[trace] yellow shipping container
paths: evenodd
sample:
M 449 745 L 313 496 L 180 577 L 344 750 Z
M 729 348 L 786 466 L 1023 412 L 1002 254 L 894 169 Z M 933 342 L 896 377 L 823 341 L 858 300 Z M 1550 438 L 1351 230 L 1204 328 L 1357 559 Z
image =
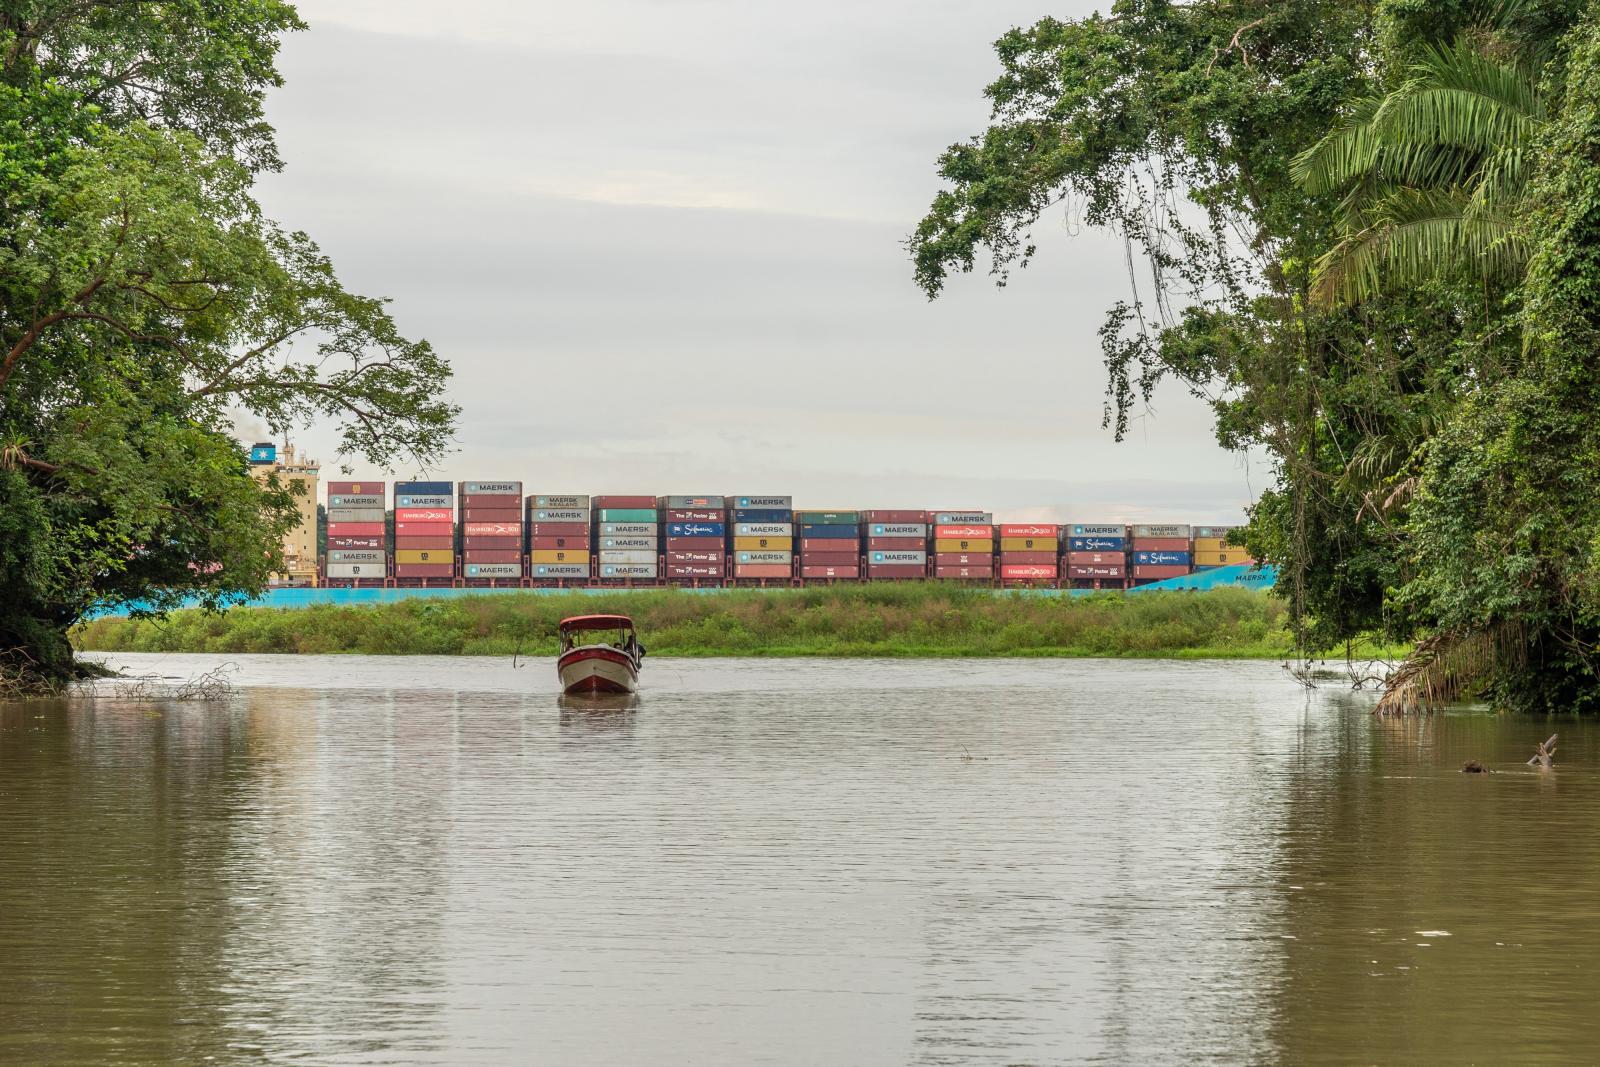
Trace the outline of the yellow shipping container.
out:
M 935 553 L 993 553 L 994 542 L 992 538 L 972 539 L 935 539 Z
M 746 536 L 734 538 L 734 551 L 781 551 L 792 552 L 794 539 L 790 537 L 777 536 L 767 537 Z M 854 541 L 846 541 L 852 551 L 854 548 Z
M 531 552 L 531 562 L 537 564 L 587 564 L 591 554 L 585 550 L 536 550 Z
M 395 551 L 394 555 L 396 564 L 450 564 L 454 562 L 454 555 L 453 551 L 446 549 L 425 550 L 407 549 L 400 549 Z
M 1002 552 L 1041 552 L 1045 551 L 1054 552 L 1058 546 L 1057 539 L 1045 537 L 1014 537 L 1001 539 L 1000 543 Z
M 1242 548 L 1228 545 L 1224 538 L 1195 538 L 1192 547 L 1195 552 L 1212 551 L 1242 552 Z
M 1235 548 L 1226 550 L 1196 550 L 1193 555 L 1193 562 L 1195 566 L 1222 566 L 1242 564 L 1253 562 L 1248 552 L 1241 548 Z

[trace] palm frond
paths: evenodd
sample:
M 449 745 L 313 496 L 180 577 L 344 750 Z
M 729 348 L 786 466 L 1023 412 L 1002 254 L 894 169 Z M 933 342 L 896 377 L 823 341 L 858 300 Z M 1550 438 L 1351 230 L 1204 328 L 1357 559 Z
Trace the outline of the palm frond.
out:
M 1469 696 L 1492 671 L 1519 664 L 1526 658 L 1525 633 L 1518 625 L 1505 623 L 1480 630 L 1435 634 L 1419 642 L 1408 659 L 1386 678 L 1384 693 L 1373 710 L 1376 716 L 1401 715 L 1431 711 Z
M 1418 284 L 1455 270 L 1471 270 L 1489 278 L 1511 277 L 1527 262 L 1528 250 L 1507 215 L 1473 207 L 1470 193 L 1458 188 L 1441 192 L 1409 189 L 1396 190 L 1377 204 L 1366 227 L 1349 235 L 1318 261 L 1313 280 L 1312 299 L 1324 306 L 1354 306 L 1384 290 Z

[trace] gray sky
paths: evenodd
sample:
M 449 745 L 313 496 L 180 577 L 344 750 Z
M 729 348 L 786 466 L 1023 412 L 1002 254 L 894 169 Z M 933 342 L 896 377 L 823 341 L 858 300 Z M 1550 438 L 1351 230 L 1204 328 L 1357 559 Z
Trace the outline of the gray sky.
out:
M 1095 333 L 1107 305 L 1128 293 L 1122 245 L 1104 234 L 1075 231 L 1062 211 L 1040 224 L 1040 259 L 1000 291 L 982 274 L 959 278 L 932 304 L 913 286 L 903 242 L 938 188 L 934 159 L 946 145 L 983 129 L 988 113 L 980 90 L 998 71 L 990 43 L 1011 26 L 1089 11 L 1083 0 L 1047 7 L 1034 0 L 814 0 L 802 5 L 755 0 L 429 0 L 300 0 L 311 30 L 287 41 L 280 62 L 288 83 L 268 105 L 288 167 L 262 181 L 261 201 L 283 224 L 311 232 L 356 291 L 388 296 L 404 330 L 429 339 L 455 366 L 451 395 L 463 408 L 458 452 L 432 473 L 454 479 L 520 479 L 528 492 L 785 493 L 806 506 L 983 507 L 1007 519 L 1237 521 L 1266 474 L 1215 446 L 1206 409 L 1173 388 L 1120 446 L 1100 426 L 1104 380 Z M 299 440 L 328 464 L 333 435 L 311 431 Z

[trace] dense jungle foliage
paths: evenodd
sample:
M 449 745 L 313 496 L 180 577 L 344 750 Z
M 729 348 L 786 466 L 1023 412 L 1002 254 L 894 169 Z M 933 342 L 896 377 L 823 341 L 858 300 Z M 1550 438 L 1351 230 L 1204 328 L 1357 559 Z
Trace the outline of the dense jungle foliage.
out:
M 990 128 L 939 158 L 945 185 L 909 241 L 917 282 L 934 297 L 953 275 L 986 263 L 1001 281 L 1033 254 L 1032 227 L 1067 204 L 1130 245 L 1130 297 L 1109 309 L 1100 336 L 1109 375 L 1106 425 L 1120 436 L 1130 414 L 1162 380 L 1176 380 L 1211 405 L 1220 442 L 1270 454 L 1277 480 L 1253 508 L 1246 544 L 1279 567 L 1301 648 L 1324 652 L 1371 632 L 1415 647 L 1384 699 L 1398 709 L 1478 695 L 1508 709 L 1560 712 L 1600 709 L 1600 236 L 1600 5 L 1587 0 L 1118 0 L 1107 14 L 1070 22 L 1048 19 L 1000 38 Z
M 256 173 L 280 165 L 262 96 L 280 80 L 274 66 L 280 35 L 303 28 L 293 6 L 278 0 L 0 0 L 0 686 L 49 686 L 77 672 L 66 631 L 89 611 L 123 604 L 157 611 L 194 595 L 213 607 L 258 590 L 281 564 L 280 533 L 295 520 L 289 489 L 252 480 L 231 429 L 243 412 L 280 431 L 317 417 L 343 427 L 341 454 L 390 463 L 395 455 L 426 459 L 446 444 L 456 411 L 437 399 L 449 369 L 426 343 L 402 337 L 381 301 L 347 292 L 313 241 L 264 217 L 250 194 Z

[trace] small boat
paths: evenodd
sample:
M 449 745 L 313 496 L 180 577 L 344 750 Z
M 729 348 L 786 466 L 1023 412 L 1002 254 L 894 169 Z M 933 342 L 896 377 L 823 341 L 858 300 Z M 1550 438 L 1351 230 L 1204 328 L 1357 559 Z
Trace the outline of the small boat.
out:
M 640 663 L 647 650 L 639 643 L 631 618 L 620 615 L 587 615 L 566 618 L 560 622 L 558 631 L 561 651 L 557 661 L 557 669 L 564 692 L 569 694 L 600 693 L 632 693 L 637 691 Z M 600 640 L 586 644 L 579 643 L 581 637 L 600 634 Z

